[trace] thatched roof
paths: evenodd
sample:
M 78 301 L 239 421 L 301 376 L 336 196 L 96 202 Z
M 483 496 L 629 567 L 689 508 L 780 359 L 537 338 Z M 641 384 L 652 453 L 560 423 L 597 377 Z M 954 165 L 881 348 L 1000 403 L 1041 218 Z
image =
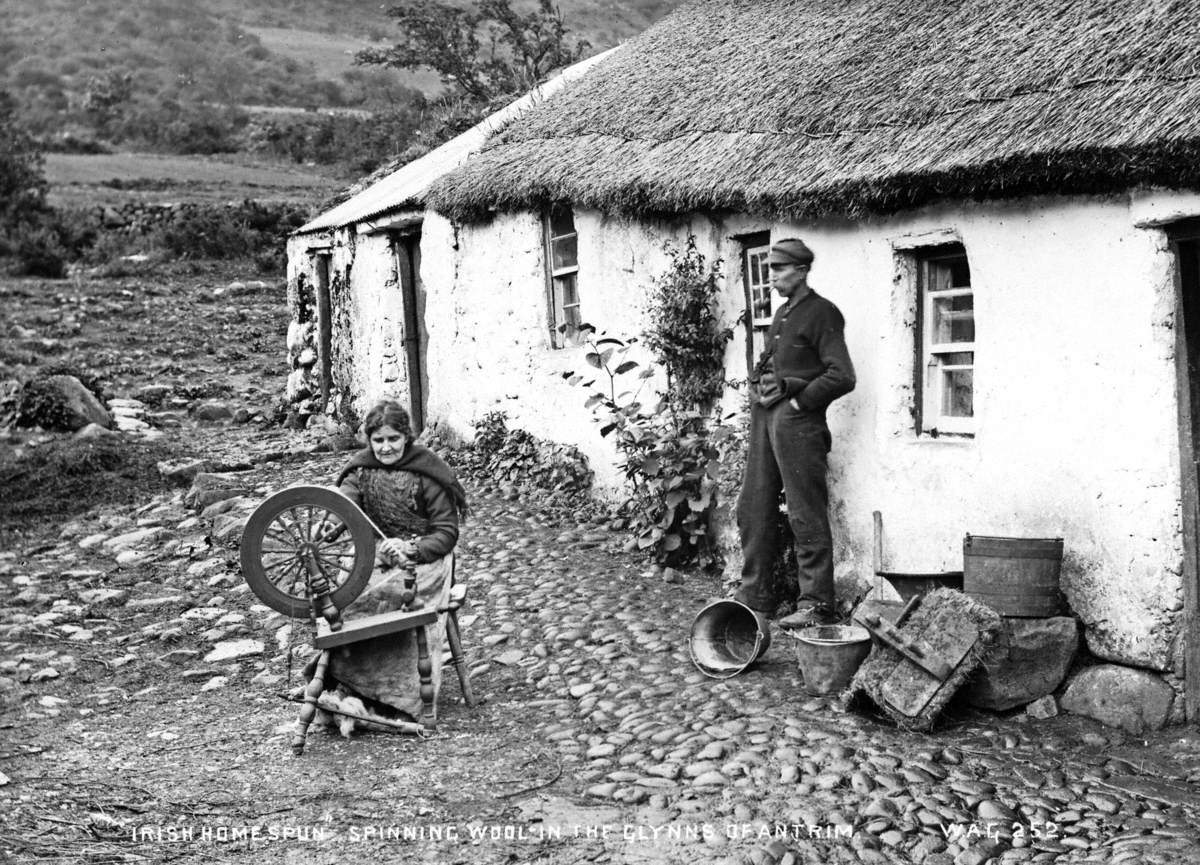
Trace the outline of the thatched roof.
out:
M 362 222 L 399 209 L 420 207 L 427 189 L 435 180 L 472 157 L 489 138 L 513 120 L 564 89 L 616 49 L 609 49 L 566 68 L 507 106 L 495 112 L 476 125 L 430 152 L 371 183 L 345 201 L 322 213 L 294 233 L 304 234 Z
M 900 210 L 948 197 L 999 198 L 1041 193 L 1107 192 L 1142 185 L 1200 188 L 1200 0 L 694 0 L 667 17 L 589 73 L 568 92 L 513 122 L 468 163 L 432 184 L 425 201 L 452 218 L 472 221 L 494 210 L 529 209 L 564 200 L 614 213 L 665 214 L 704 210 L 750 212 L 775 217 L 856 216 Z

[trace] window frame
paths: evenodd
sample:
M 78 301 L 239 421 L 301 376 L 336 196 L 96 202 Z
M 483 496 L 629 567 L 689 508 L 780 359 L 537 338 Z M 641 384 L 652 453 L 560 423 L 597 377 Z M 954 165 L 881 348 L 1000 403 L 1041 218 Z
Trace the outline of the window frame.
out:
M 977 413 L 975 409 L 975 379 L 977 334 L 971 341 L 934 342 L 935 301 L 957 297 L 972 297 L 971 320 L 974 327 L 976 320 L 974 300 L 976 292 L 973 275 L 969 277 L 970 285 L 934 289 L 934 269 L 961 258 L 970 273 L 970 259 L 962 243 L 951 243 L 911 250 L 917 273 L 917 321 L 915 375 L 917 435 L 935 437 L 945 435 L 973 438 L 978 428 Z M 972 376 L 971 390 L 972 408 L 970 416 L 947 415 L 941 412 L 945 393 L 945 373 L 970 369 Z M 947 355 L 971 353 L 970 363 L 948 363 L 943 360 Z
M 766 257 L 770 249 L 770 233 L 765 231 L 734 237 L 740 246 L 741 279 L 746 306 L 744 316 L 746 339 L 747 371 L 752 371 L 765 343 L 765 333 L 774 316 L 774 295 L 766 265 Z M 755 301 L 754 290 L 757 286 L 763 288 L 768 311 L 765 317 L 755 315 Z M 761 276 L 765 276 L 765 281 L 757 285 L 752 281 L 753 258 L 762 255 Z
M 575 310 L 576 324 L 583 323 L 580 311 L 578 249 L 578 231 L 575 225 L 573 209 L 566 205 L 555 205 L 543 215 L 543 227 L 548 313 L 551 348 L 564 349 L 579 343 L 578 333 L 560 329 L 571 323 L 566 310 Z M 555 243 L 573 239 L 577 242 L 574 264 L 555 268 Z M 553 223 L 556 214 L 564 213 L 569 217 L 572 231 L 554 235 Z M 566 284 L 569 277 L 574 277 L 574 303 L 566 303 Z

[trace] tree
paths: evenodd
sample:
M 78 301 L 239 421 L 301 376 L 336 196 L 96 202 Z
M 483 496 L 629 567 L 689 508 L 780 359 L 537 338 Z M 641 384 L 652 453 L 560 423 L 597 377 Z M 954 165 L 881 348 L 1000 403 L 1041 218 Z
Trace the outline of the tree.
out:
M 479 0 L 473 6 L 464 8 L 441 0 L 414 0 L 386 11 L 402 30 L 402 40 L 386 49 L 370 49 L 357 53 L 357 63 L 406 69 L 431 68 L 437 72 L 446 90 L 440 101 L 439 138 L 476 123 L 483 115 L 537 85 L 556 69 L 577 61 L 590 45 L 570 34 L 560 11 L 547 0 L 539 0 L 535 9 L 524 14 L 512 9 L 511 0 Z
M 8 268 L 13 274 L 58 277 L 63 275 L 67 251 L 63 243 L 64 230 L 56 214 L 46 201 L 47 184 L 43 172 L 43 158 L 41 146 L 28 131 L 18 114 L 15 100 L 6 91 L 0 91 L 0 257 L 11 257 L 15 263 Z
M 45 197 L 47 186 L 43 173 L 43 156 L 39 144 L 29 133 L 17 115 L 16 102 L 9 93 L 0 90 L 0 232 L 9 233 L 22 219 L 46 209 Z
M 92 122 L 98 134 L 103 137 L 111 136 L 113 128 L 132 99 L 134 91 L 132 74 L 111 70 L 102 76 L 92 76 L 88 81 L 82 102 L 83 110 Z

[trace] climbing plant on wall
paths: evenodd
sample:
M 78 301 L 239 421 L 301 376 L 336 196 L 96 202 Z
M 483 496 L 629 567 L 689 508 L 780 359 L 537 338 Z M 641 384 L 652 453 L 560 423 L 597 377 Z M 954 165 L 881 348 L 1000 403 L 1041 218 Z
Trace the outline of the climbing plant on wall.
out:
M 577 328 L 588 349 L 584 360 L 600 374 L 588 382 L 577 372 L 564 372 L 563 377 L 592 391 L 585 405 L 592 409 L 602 436 L 613 436 L 630 493 L 624 508 L 634 548 L 646 550 L 661 564 L 716 564 L 708 524 L 716 500 L 719 446 L 729 430 L 710 424 L 707 411 L 724 390 L 724 345 L 731 337 L 731 329 L 721 326 L 717 312 L 719 261 L 709 267 L 690 236 L 683 250 L 667 246 L 671 263 L 649 291 L 644 340 L 667 375 L 666 392 L 643 396 L 642 391 L 655 376 L 655 368 L 630 357 L 637 337 L 624 340 L 599 334 L 594 326 L 584 323 Z
M 732 329 L 721 325 L 718 315 L 720 269 L 722 262 L 718 259 L 707 265 L 705 256 L 697 249 L 695 235 L 689 235 L 682 251 L 668 242 L 665 248 L 671 262 L 666 271 L 655 280 L 649 295 L 646 310 L 648 323 L 643 335 L 647 346 L 663 366 L 668 376 L 667 398 L 675 407 L 705 411 L 721 396 L 725 383 L 724 357 L 726 344 L 732 337 Z

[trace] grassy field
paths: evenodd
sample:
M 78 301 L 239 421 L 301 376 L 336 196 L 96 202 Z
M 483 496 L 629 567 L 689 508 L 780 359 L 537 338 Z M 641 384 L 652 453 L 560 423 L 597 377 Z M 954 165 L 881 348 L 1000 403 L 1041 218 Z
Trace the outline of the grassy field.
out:
M 371 47 L 384 47 L 389 43 L 376 43 L 346 35 L 300 29 L 276 27 L 245 27 L 246 31 L 257 37 L 265 48 L 273 53 L 311 66 L 319 77 L 337 81 L 348 70 L 354 66 L 353 58 L 358 51 Z M 397 81 L 431 96 L 441 89 L 437 75 L 431 71 L 409 73 L 397 70 L 391 70 Z
M 345 185 L 319 167 L 254 162 L 238 156 L 216 157 L 122 153 L 96 155 L 46 154 L 45 173 L 50 185 L 50 202 L 56 206 L 78 207 L 119 204 L 132 200 L 152 202 L 241 200 L 246 198 L 316 204 Z

